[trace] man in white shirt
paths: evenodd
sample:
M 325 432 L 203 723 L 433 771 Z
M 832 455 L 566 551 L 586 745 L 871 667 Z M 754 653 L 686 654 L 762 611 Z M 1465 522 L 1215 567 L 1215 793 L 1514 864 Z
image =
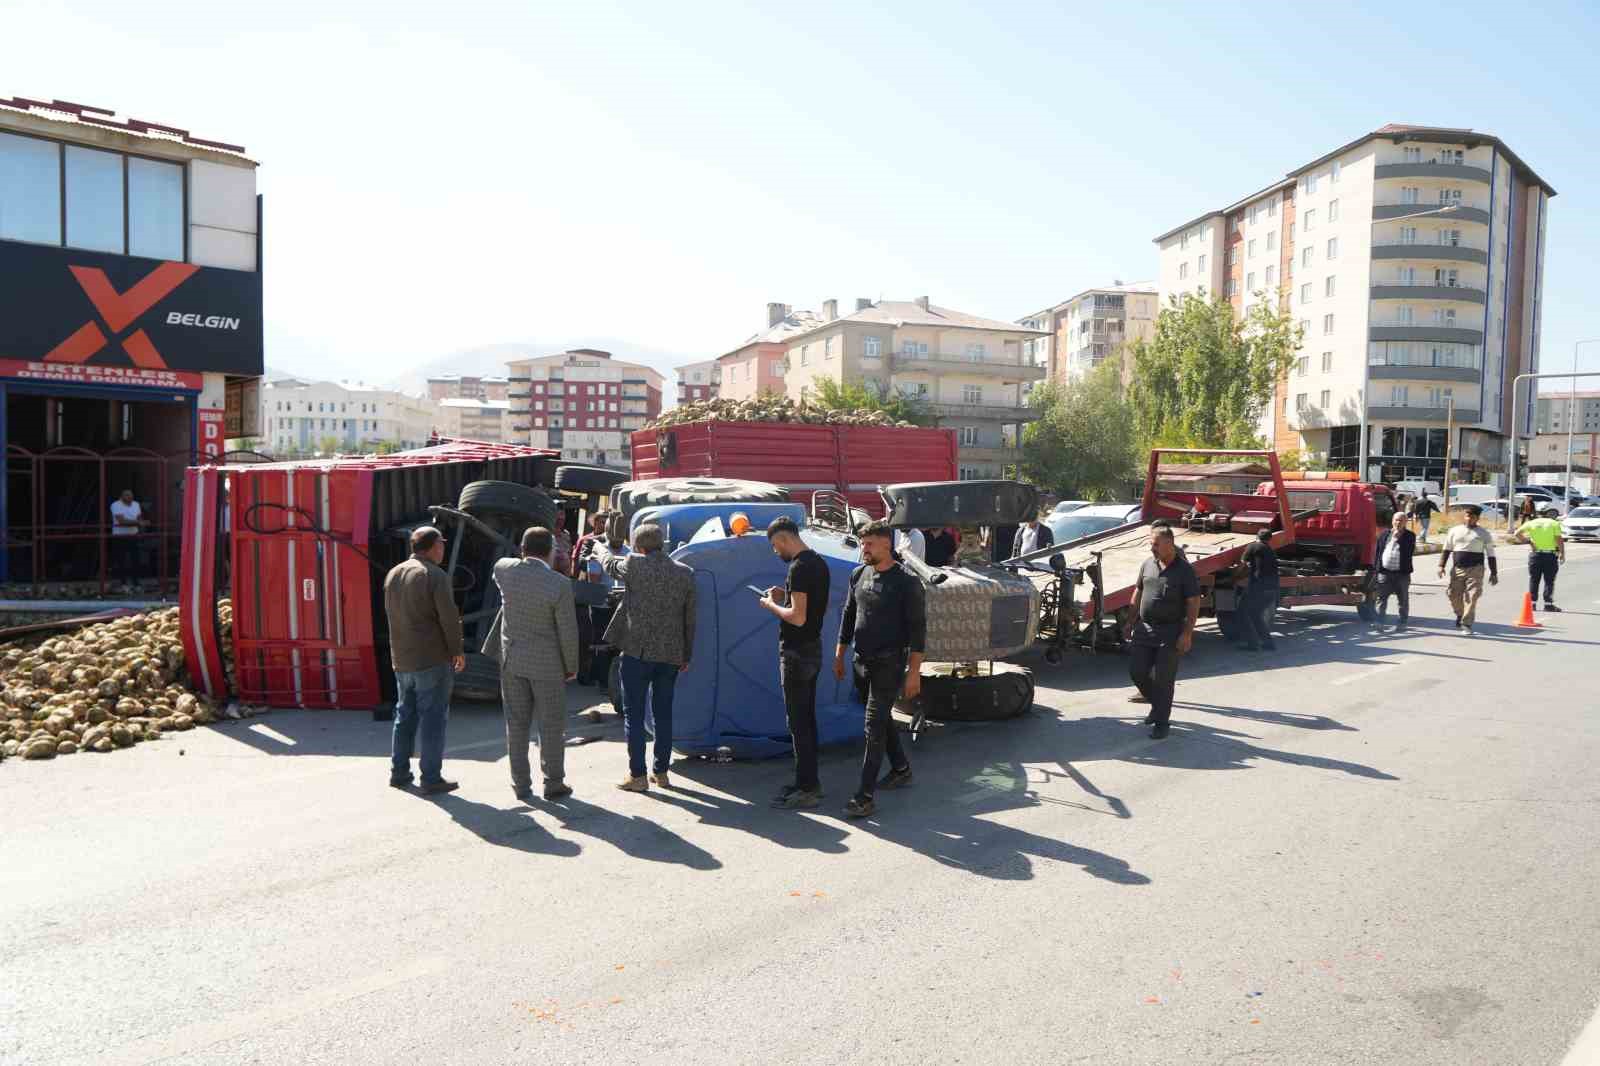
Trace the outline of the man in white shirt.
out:
M 110 565 L 114 575 L 120 577 L 126 586 L 131 586 L 137 575 L 138 543 L 135 537 L 147 523 L 143 518 L 140 504 L 135 500 L 133 489 L 124 489 L 117 500 L 110 504 L 111 520 Z
M 911 528 L 897 531 L 895 537 L 895 550 L 903 556 L 908 552 L 924 562 L 926 558 L 926 540 L 922 530 L 915 528 Z

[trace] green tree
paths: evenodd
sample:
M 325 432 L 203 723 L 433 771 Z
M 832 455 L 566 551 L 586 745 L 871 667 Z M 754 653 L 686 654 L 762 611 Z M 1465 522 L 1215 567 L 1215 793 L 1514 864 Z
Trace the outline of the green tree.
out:
M 1159 313 L 1154 337 L 1130 345 L 1134 371 L 1128 399 L 1139 439 L 1152 446 L 1261 448 L 1257 425 L 1273 399 L 1274 385 L 1295 359 L 1304 333 L 1287 314 L 1257 303 L 1243 320 L 1236 319 L 1228 300 L 1221 298 L 1209 302 L 1187 293 Z
M 810 406 L 828 410 L 857 411 L 883 411 L 898 420 L 918 425 L 931 425 L 934 421 L 922 404 L 914 398 L 893 390 L 883 392 L 860 383 L 846 384 L 827 377 L 814 380 L 814 387 L 806 401 Z
M 1125 497 L 1140 470 L 1140 449 L 1131 411 L 1120 383 L 1120 361 L 1108 361 L 1082 378 L 1063 385 L 1046 383 L 1035 387 L 1029 397 L 1030 405 L 1040 412 L 1040 418 L 1025 426 L 1020 467 L 1023 477 L 1040 488 L 1070 498 L 1105 500 Z
M 324 455 L 333 455 L 338 449 L 339 443 L 338 438 L 332 435 L 322 436 L 319 442 L 319 450 Z

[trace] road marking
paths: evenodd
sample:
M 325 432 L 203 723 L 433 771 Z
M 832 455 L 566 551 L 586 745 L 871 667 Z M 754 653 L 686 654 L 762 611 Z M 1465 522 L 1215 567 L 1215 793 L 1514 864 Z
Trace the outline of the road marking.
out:
M 247 727 L 250 731 L 277 741 L 287 746 L 296 746 L 298 742 L 264 724 L 256 723 Z
M 138 1066 L 194 1052 L 216 1044 L 288 1022 L 298 1017 L 436 973 L 446 968 L 447 960 L 437 957 L 417 958 L 400 967 L 360 977 L 284 1000 L 259 1010 L 201 1022 L 134 1041 L 119 1048 L 97 1052 L 92 1056 L 70 1061 L 101 1066 Z
M 1595 1066 L 1600 1063 L 1600 1007 L 1596 1011 L 1582 1031 L 1562 1062 L 1562 1066 Z
M 471 751 L 504 746 L 506 742 L 503 736 L 494 739 L 470 743 L 447 748 L 443 754 L 450 755 Z
M 1359 673 L 1336 679 L 1330 683 L 1334 685 L 1345 685 L 1366 679 L 1376 672 L 1395 668 L 1404 664 L 1400 662 L 1386 662 L 1374 665 Z

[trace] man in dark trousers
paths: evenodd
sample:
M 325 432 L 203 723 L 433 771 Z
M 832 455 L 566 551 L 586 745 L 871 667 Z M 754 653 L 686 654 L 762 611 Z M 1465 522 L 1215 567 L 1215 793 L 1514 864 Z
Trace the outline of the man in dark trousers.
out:
M 1242 555 L 1247 581 L 1240 606 L 1244 617 L 1245 651 L 1276 650 L 1267 620 L 1277 608 L 1280 582 L 1278 558 L 1270 543 L 1271 534 L 1270 530 L 1260 530 L 1255 541 L 1247 546 Z
M 1440 508 L 1424 493 L 1420 493 L 1410 505 L 1409 510 L 1418 523 L 1421 540 L 1426 544 L 1432 517 Z
M 391 569 L 384 580 L 384 595 L 391 654 L 398 695 L 393 723 L 390 785 L 407 789 L 412 783 L 410 762 L 414 746 L 418 746 L 422 793 L 435 794 L 456 790 L 458 784 L 444 779 L 441 772 L 453 674 L 465 669 L 461 615 L 455 605 L 449 578 L 440 565 L 445 554 L 445 539 L 437 528 L 420 525 L 410 536 L 412 557 Z
M 911 784 L 912 770 L 891 715 L 903 681 L 905 698 L 914 699 L 920 694 L 920 670 L 925 649 L 926 629 L 924 594 L 920 581 L 894 561 L 892 530 L 882 522 L 871 522 L 859 530 L 863 563 L 852 572 L 836 649 L 834 672 L 838 679 L 844 678 L 846 649 L 855 642 L 854 668 L 858 683 L 864 682 L 867 694 L 865 716 L 865 746 L 859 788 L 844 810 L 850 818 L 864 818 L 874 813 L 876 788 L 899 788 Z M 886 753 L 890 763 L 889 773 L 879 782 L 877 776 Z
M 1376 616 L 1373 625 L 1374 631 L 1381 631 L 1385 624 L 1389 599 L 1392 595 L 1397 601 L 1398 623 L 1395 627 L 1396 632 L 1404 631 L 1408 628 L 1409 606 L 1409 588 L 1413 571 L 1413 559 L 1417 537 L 1408 527 L 1405 513 L 1397 511 L 1392 518 L 1391 527 L 1380 534 L 1375 550 Z
M 1159 520 L 1151 525 L 1150 540 L 1152 557 L 1142 564 L 1135 590 L 1127 632 L 1130 642 L 1130 677 L 1151 707 L 1144 723 L 1152 725 L 1151 738 L 1160 740 L 1168 735 L 1179 658 L 1190 650 L 1200 605 L 1200 590 L 1196 573 L 1178 550 L 1171 525 Z
M 798 525 L 791 517 L 778 517 L 770 523 L 767 533 L 774 552 L 789 565 L 785 586 L 769 588 L 759 604 L 779 619 L 780 677 L 795 757 L 795 780 L 773 799 L 772 806 L 785 809 L 815 808 L 823 797 L 818 774 L 816 691 L 822 661 L 821 630 L 829 596 L 831 579 L 827 563 L 800 539 Z

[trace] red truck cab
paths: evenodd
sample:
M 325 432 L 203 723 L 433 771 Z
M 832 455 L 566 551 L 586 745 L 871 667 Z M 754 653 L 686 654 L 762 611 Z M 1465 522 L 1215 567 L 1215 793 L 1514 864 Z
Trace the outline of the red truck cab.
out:
M 1328 573 L 1352 573 L 1373 567 L 1377 536 L 1390 524 L 1395 508 L 1394 492 L 1385 484 L 1360 482 L 1352 472 L 1305 473 L 1296 471 L 1284 474 L 1283 483 L 1291 513 L 1296 516 L 1294 544 L 1279 553 L 1286 559 L 1322 564 Z M 1256 489 L 1257 495 L 1270 496 L 1277 490 L 1271 481 L 1263 481 Z

